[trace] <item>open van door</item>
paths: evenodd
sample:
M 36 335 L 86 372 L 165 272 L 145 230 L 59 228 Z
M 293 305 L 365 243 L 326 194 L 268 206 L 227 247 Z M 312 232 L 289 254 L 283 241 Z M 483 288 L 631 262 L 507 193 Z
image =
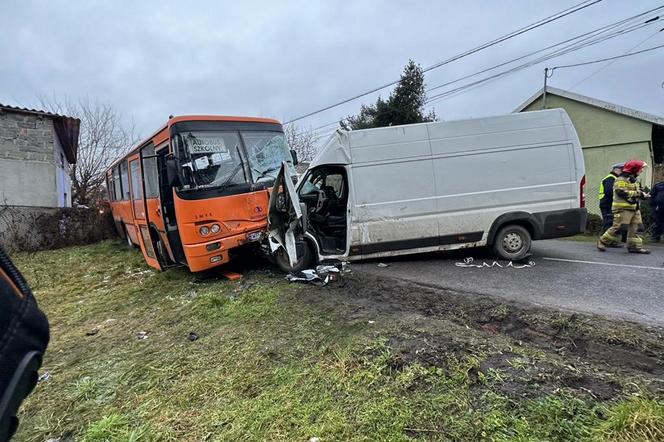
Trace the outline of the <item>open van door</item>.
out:
M 276 179 L 270 194 L 268 210 L 268 238 L 271 254 L 279 253 L 280 247 L 286 253 L 291 266 L 295 265 L 298 259 L 295 233 L 302 217 L 302 213 L 298 196 L 294 185 L 288 171 L 288 166 L 286 162 L 282 162 L 282 166 Z

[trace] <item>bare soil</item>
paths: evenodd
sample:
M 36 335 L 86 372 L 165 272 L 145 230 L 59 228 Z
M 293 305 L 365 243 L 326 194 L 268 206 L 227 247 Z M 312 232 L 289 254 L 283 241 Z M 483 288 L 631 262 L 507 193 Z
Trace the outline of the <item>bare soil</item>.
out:
M 531 306 L 511 304 L 483 296 L 438 289 L 390 278 L 383 278 L 361 274 L 353 274 L 336 283 L 321 288 L 302 286 L 297 295 L 306 302 L 323 310 L 335 320 L 350 324 L 391 324 L 375 333 L 384 338 L 392 354 L 391 365 L 396 371 L 412 363 L 449 370 L 450 356 L 457 360 L 472 357 L 479 361 L 477 367 L 469 369 L 468 376 L 491 378 L 497 391 L 511 398 L 534 398 L 562 390 L 578 396 L 590 396 L 599 401 L 610 400 L 636 387 L 654 392 L 663 392 L 664 356 L 663 329 L 595 316 L 549 310 Z

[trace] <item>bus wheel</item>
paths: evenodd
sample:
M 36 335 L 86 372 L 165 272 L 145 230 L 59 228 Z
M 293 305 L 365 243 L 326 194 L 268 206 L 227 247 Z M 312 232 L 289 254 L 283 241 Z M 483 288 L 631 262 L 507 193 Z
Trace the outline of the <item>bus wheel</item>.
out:
M 280 270 L 287 273 L 298 272 L 311 267 L 313 263 L 313 253 L 309 244 L 303 240 L 301 249 L 303 253 L 296 261 L 295 265 L 291 266 L 287 253 L 283 247 L 278 250 L 275 255 L 275 261 Z
M 156 247 L 157 257 L 161 267 L 165 267 L 165 266 L 169 265 L 170 261 L 163 242 L 159 236 L 157 235 L 158 238 L 156 242 Z
M 126 227 L 125 228 L 125 238 L 126 236 L 127 243 L 130 248 L 134 248 L 134 244 L 133 243 Z
M 501 228 L 494 239 L 493 248 L 493 252 L 502 259 L 516 261 L 523 259 L 529 252 L 531 248 L 532 242 L 531 236 L 527 229 L 519 225 L 513 224 Z

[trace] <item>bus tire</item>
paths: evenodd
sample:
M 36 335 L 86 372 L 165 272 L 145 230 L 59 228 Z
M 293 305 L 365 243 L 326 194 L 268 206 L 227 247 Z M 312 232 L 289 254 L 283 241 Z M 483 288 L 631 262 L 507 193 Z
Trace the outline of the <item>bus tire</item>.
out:
M 128 232 L 128 230 L 125 225 L 124 230 L 125 236 L 128 246 L 133 249 L 134 247 L 134 245 Z
M 492 248 L 495 255 L 502 259 L 514 261 L 520 260 L 526 257 L 530 251 L 532 244 L 531 236 L 527 229 L 520 225 L 514 224 L 510 224 L 501 228 L 495 236 Z
M 307 241 L 302 241 L 302 245 L 303 255 L 298 257 L 295 265 L 291 266 L 287 253 L 283 247 L 278 250 L 275 255 L 275 261 L 280 270 L 286 273 L 298 272 L 311 267 L 314 261 L 311 247 Z
M 164 245 L 164 243 L 159 235 L 155 233 L 157 239 L 156 244 L 155 250 L 156 248 L 157 259 L 161 267 L 168 266 L 170 263 L 170 259 Z

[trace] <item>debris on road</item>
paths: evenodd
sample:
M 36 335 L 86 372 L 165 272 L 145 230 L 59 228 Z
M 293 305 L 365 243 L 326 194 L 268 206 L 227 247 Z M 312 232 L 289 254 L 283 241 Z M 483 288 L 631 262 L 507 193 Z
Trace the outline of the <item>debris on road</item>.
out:
M 333 264 L 326 264 L 318 265 L 315 270 L 313 269 L 309 269 L 287 274 L 286 279 L 290 282 L 304 282 L 319 286 L 324 286 L 341 278 L 342 274 L 347 273 L 351 271 L 346 262 L 340 262 Z
M 377 264 L 377 267 L 382 268 L 390 267 L 389 266 L 389 264 L 383 263 L 382 262 Z
M 86 336 L 93 336 L 97 334 L 98 334 L 99 330 L 100 330 L 99 326 L 97 326 L 92 329 L 86 332 Z
M 535 266 L 535 262 L 531 260 L 527 261 L 518 261 L 515 266 L 514 261 L 510 261 L 506 264 L 501 264 L 497 261 L 493 261 L 492 263 L 488 263 L 484 261 L 480 264 L 474 262 L 474 258 L 468 257 L 464 258 L 463 262 L 456 262 L 455 266 L 459 267 L 472 268 L 491 268 L 495 267 L 504 268 L 509 268 L 509 267 L 517 269 L 529 268 Z
M 187 338 L 188 340 L 192 342 L 198 339 L 199 337 L 194 331 L 190 332 Z
M 46 382 L 50 380 L 51 378 L 51 373 L 50 371 L 46 371 L 38 377 L 38 382 Z
M 148 332 L 142 331 L 141 331 L 137 333 L 137 338 L 140 340 L 147 340 L 149 336 Z

